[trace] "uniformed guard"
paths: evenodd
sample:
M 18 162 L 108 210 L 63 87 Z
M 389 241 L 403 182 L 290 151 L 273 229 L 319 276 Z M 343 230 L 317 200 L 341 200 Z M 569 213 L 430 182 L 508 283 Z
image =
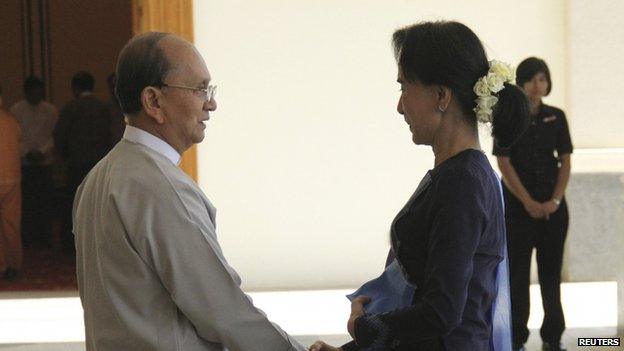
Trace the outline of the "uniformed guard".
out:
M 545 61 L 531 56 L 517 66 L 516 84 L 524 90 L 529 100 L 531 113 L 531 123 L 528 129 L 511 148 L 502 148 L 495 145 L 493 153 L 497 156 L 499 167 L 503 175 L 506 210 L 506 221 L 510 258 L 512 315 L 514 350 L 524 350 L 523 345 L 528 339 L 530 265 L 533 248 L 536 248 L 539 279 L 543 301 L 544 317 L 540 332 L 543 343 L 543 350 L 564 350 L 560 344 L 561 336 L 566 326 L 560 296 L 561 275 L 563 251 L 569 222 L 568 211 L 564 195 L 569 178 L 571 166 L 570 155 L 573 150 L 567 121 L 563 110 L 542 103 L 542 98 L 550 93 L 552 86 L 550 73 Z

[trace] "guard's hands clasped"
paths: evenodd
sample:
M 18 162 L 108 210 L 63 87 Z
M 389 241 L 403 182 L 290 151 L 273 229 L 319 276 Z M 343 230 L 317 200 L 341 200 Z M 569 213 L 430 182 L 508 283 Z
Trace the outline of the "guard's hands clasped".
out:
M 536 201 L 532 199 L 530 199 L 523 204 L 525 209 L 530 216 L 535 219 L 545 219 L 547 215 L 542 203 Z
M 551 214 L 552 214 L 558 210 L 559 206 L 558 204 L 551 200 L 543 203 L 542 202 L 542 207 L 545 212 L 547 216 Z

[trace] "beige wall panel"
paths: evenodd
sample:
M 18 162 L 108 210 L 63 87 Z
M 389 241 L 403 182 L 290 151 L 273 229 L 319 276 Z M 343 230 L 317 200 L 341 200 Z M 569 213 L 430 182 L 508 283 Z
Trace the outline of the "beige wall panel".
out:
M 258 2 L 238 0 L 212 0 L 194 2 L 195 40 L 206 61 L 219 91 L 217 96 L 218 108 L 208 125 L 206 139 L 199 147 L 199 183 L 218 208 L 219 236 L 228 260 L 240 271 L 247 289 L 315 289 L 356 286 L 380 273 L 389 247 L 388 232 L 393 217 L 409 197 L 424 174 L 434 164 L 430 148 L 413 146 L 406 123 L 396 111 L 399 87 L 395 81 L 397 73 L 390 42 L 393 29 L 422 20 L 456 19 L 470 26 L 482 39 L 491 57 L 515 64 L 530 55 L 542 56 L 550 65 L 556 86 L 548 101 L 565 109 L 565 1 L 505 1 L 397 0 L 293 1 L 269 0 Z M 482 147 L 490 154 L 491 142 L 484 129 Z

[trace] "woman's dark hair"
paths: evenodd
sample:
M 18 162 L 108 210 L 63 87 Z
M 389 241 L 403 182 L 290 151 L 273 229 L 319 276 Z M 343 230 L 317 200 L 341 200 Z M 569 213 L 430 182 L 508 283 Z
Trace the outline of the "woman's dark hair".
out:
M 393 42 L 395 57 L 404 78 L 409 82 L 419 82 L 425 85 L 441 85 L 451 89 L 468 121 L 476 128 L 477 120 L 474 110 L 477 97 L 473 90 L 474 86 L 478 79 L 488 74 L 489 64 L 482 43 L 473 31 L 461 23 L 449 21 L 425 22 L 413 25 L 397 30 L 393 35 Z M 494 108 L 492 122 L 492 134 L 497 144 L 502 147 L 508 147 L 519 138 L 529 125 L 529 110 L 526 96 L 519 88 L 511 84 L 505 84 L 505 88 L 498 93 L 499 100 Z
M 516 82 L 519 87 L 523 87 L 525 83 L 530 81 L 533 77 L 539 73 L 544 73 L 548 82 L 548 88 L 546 93 L 546 97 L 551 91 L 552 87 L 552 83 L 549 69 L 545 61 L 539 58 L 535 57 L 529 57 L 521 62 L 518 66 L 516 70 Z
M 72 76 L 71 87 L 81 92 L 86 91 L 91 91 L 94 89 L 95 81 L 94 76 L 89 73 L 84 71 L 80 71 L 76 73 Z
M 158 45 L 161 39 L 169 35 L 168 33 L 150 32 L 136 37 L 130 40 L 122 50 L 119 56 L 116 73 L 117 79 L 115 87 L 115 93 L 121 106 L 122 110 L 125 114 L 132 115 L 140 111 L 142 107 L 140 96 L 144 88 L 150 86 L 162 86 L 164 77 L 170 69 L 170 64 L 163 51 Z

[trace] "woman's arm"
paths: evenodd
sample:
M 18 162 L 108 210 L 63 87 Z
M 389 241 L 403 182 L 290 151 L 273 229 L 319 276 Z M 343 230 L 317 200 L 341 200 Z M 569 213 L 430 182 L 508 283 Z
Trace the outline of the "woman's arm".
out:
M 405 268 L 422 271 L 424 279 L 419 289 L 420 299 L 412 305 L 380 314 L 364 314 L 350 320 L 349 331 L 354 336 L 357 346 L 354 350 L 375 347 L 390 349 L 391 346 L 436 343 L 439 338 L 448 334 L 461 324 L 469 293 L 469 285 L 473 275 L 473 269 L 481 269 L 474 266 L 474 258 L 490 214 L 489 196 L 481 174 L 467 170 L 452 170 L 439 175 L 433 186 L 432 202 L 428 207 L 427 241 L 415 245 L 423 245 L 427 253 L 427 259 L 423 266 Z M 351 350 L 344 345 L 343 350 Z
M 560 202 L 565 194 L 571 171 L 571 159 L 570 154 L 565 154 L 560 156 L 561 163 L 561 167 L 559 169 L 554 191 L 551 200 L 543 204 L 545 211 L 549 214 L 554 213 L 558 209 Z
M 532 218 L 543 218 L 546 216 L 546 212 L 541 204 L 533 199 L 522 183 L 510 160 L 510 157 L 502 156 L 497 156 L 497 160 L 499 168 L 503 176 L 503 180 L 508 188 L 516 198 L 518 198 L 526 210 Z

